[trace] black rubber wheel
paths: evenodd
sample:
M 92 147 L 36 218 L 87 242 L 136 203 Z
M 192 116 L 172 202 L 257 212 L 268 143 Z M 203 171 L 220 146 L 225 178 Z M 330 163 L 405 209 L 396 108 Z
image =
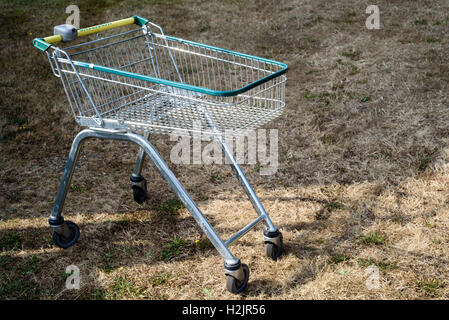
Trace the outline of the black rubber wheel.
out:
M 80 234 L 80 230 L 78 226 L 74 223 L 70 221 L 66 220 L 65 222 L 67 226 L 72 232 L 71 238 L 67 239 L 56 232 L 54 230 L 53 235 L 53 240 L 55 245 L 61 248 L 66 249 L 70 247 L 76 243 L 79 238 Z
M 242 281 L 239 280 L 230 275 L 226 275 L 226 289 L 230 292 L 234 294 L 238 294 L 242 292 L 246 289 L 248 282 L 250 273 L 249 268 L 246 264 L 242 264 L 241 266 L 243 269 L 245 276 L 244 280 Z
M 133 192 L 133 196 L 135 201 L 140 204 L 146 201 L 147 199 L 147 184 L 145 179 L 143 179 L 144 183 L 144 187 L 143 190 L 141 187 L 134 185 L 136 186 L 132 186 Z
M 280 239 L 279 246 L 271 242 L 266 241 L 265 246 L 266 252 L 266 256 L 274 260 L 275 261 L 282 255 L 283 251 L 283 242 L 282 235 L 280 235 Z

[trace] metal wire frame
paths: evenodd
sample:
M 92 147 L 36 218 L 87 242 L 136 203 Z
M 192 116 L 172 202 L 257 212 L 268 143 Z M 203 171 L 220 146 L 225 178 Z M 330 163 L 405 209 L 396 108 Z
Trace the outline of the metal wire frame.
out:
M 278 71 L 280 66 L 263 59 L 228 52 L 164 36 L 161 28 L 149 22 L 151 26 L 159 28 L 160 34 L 155 34 L 145 25 L 143 34 L 132 31 L 61 49 L 52 46 L 52 54 L 47 53 L 54 74 L 61 79 L 74 116 L 79 124 L 91 127 L 80 132 L 74 139 L 49 221 L 56 235 L 66 237 L 68 226 L 61 215 L 66 196 L 82 143 L 87 138 L 97 138 L 127 141 L 137 143 L 140 148 L 133 174 L 140 176 L 145 154 L 149 157 L 202 229 L 223 258 L 228 289 L 235 293 L 242 292 L 248 280 L 249 270 L 229 250 L 228 246 L 260 223 L 265 223 L 264 241 L 267 246 L 276 245 L 278 252 L 274 258 L 272 248 L 266 253 L 275 260 L 282 251 L 282 235 L 272 222 L 245 176 L 221 132 L 224 129 L 246 129 L 258 126 L 276 117 L 285 105 L 285 76 L 269 77 Z M 199 122 L 200 129 L 209 131 L 221 146 L 226 158 L 257 213 L 257 217 L 225 241 L 221 239 L 148 140 L 149 131 L 167 133 L 183 130 L 187 133 L 195 131 Z M 233 91 L 251 84 L 255 85 L 232 96 L 218 96 L 203 93 L 201 88 L 218 91 Z M 108 73 L 94 68 L 93 64 L 122 71 Z M 242 282 L 244 287 L 235 288 L 235 282 L 228 286 L 229 279 Z M 148 81 L 148 77 L 172 81 L 173 85 L 167 85 L 167 81 Z M 179 83 L 194 86 L 193 90 L 187 90 Z M 143 74 L 147 77 L 126 76 L 125 71 L 134 75 Z M 146 131 L 142 136 L 129 131 Z M 111 130 L 121 128 L 128 131 Z M 86 67 L 86 61 L 93 67 Z
M 151 77 L 218 91 L 231 91 L 239 89 L 280 70 L 280 66 L 271 62 L 212 48 L 166 36 L 162 33 L 154 33 L 148 28 L 129 31 L 62 49 L 55 48 L 49 59 L 54 73 L 61 78 L 74 117 L 80 125 L 113 129 L 118 128 L 134 131 L 148 131 L 160 133 L 183 132 L 195 132 L 194 123 L 201 123 L 201 133 L 215 135 L 225 130 L 254 129 L 279 116 L 285 105 L 285 76 L 281 75 L 247 91 L 233 96 L 216 96 L 147 81 L 131 77 L 81 67 L 82 62 Z M 205 112 L 214 119 L 215 128 L 211 128 L 206 119 Z

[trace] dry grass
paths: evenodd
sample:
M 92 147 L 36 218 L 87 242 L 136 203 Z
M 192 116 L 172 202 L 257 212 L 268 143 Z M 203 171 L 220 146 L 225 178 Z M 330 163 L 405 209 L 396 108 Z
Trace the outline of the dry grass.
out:
M 1 63 L 0 122 L 0 299 L 405 299 L 449 299 L 448 273 L 449 181 L 448 44 L 449 6 L 447 1 L 378 1 L 381 13 L 381 30 L 371 32 L 365 28 L 365 7 L 371 3 L 352 0 L 337 4 L 327 1 L 128 1 L 126 5 L 114 0 L 77 1 L 82 13 L 81 24 L 85 26 L 134 14 L 155 19 L 167 34 L 279 60 L 288 64 L 287 107 L 282 117 L 266 127 L 279 129 L 279 170 L 274 176 L 259 176 L 256 166 L 245 165 L 244 169 L 270 216 L 283 232 L 286 254 L 277 263 L 265 258 L 261 229 L 253 231 L 232 247 L 232 252 L 250 266 L 251 276 L 247 292 L 239 297 L 225 291 L 221 257 L 211 247 L 186 210 L 163 210 L 175 196 L 151 164 L 143 172 L 149 182 L 150 200 L 142 206 L 133 202 L 129 186 L 129 176 L 137 149 L 124 143 L 89 141 L 83 149 L 64 211 L 64 216 L 80 225 L 82 233 L 78 245 L 64 251 L 53 246 L 47 222 L 71 141 L 78 130 L 67 108 L 61 85 L 52 75 L 46 57 L 30 46 L 32 38 L 50 33 L 54 24 L 65 23 L 64 8 L 73 1 L 8 1 L 0 0 Z M 223 166 L 169 165 L 224 239 L 255 216 L 228 167 Z M 81 270 L 81 290 L 64 291 L 65 267 L 76 264 Z M 380 269 L 380 289 L 367 290 L 365 269 L 374 263 Z M 150 139 L 167 160 L 172 143 L 164 136 L 155 136 Z

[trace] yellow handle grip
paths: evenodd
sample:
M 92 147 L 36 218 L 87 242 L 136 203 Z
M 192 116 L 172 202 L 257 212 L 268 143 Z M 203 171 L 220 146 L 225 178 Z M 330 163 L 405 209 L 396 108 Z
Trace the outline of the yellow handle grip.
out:
M 136 23 L 136 16 L 132 17 L 115 21 L 107 23 L 86 28 L 78 30 L 77 31 L 77 36 L 79 37 L 88 35 L 108 30 L 115 28 L 124 26 Z M 49 36 L 44 38 L 45 42 L 49 43 L 50 44 L 60 42 L 62 41 L 62 36 L 60 35 L 52 35 L 54 36 Z
M 115 28 L 132 24 L 135 24 L 142 27 L 150 21 L 137 15 L 135 15 L 132 17 L 107 23 L 86 28 L 77 30 L 77 37 L 80 37 Z M 39 50 L 44 52 L 50 48 L 53 43 L 61 42 L 63 40 L 61 35 L 54 35 L 43 38 L 37 38 L 33 39 L 33 45 Z

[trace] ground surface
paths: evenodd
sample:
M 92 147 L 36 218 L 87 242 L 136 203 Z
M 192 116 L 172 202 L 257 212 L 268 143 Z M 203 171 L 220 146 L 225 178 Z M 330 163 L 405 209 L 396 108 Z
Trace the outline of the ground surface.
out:
M 365 29 L 366 8 L 372 1 L 245 1 L 114 1 L 10 1 L 0 0 L 1 65 L 0 110 L 0 299 L 407 299 L 449 299 L 449 235 L 449 89 L 449 1 L 375 1 L 380 8 L 381 30 Z M 263 204 L 284 235 L 285 255 L 276 263 L 265 257 L 261 229 L 254 230 L 231 247 L 234 254 L 251 267 L 251 277 L 247 292 L 239 297 L 225 291 L 222 260 L 152 165 L 147 165 L 144 170 L 150 189 L 150 200 L 142 206 L 132 202 L 129 179 L 137 147 L 121 143 L 90 141 L 84 146 L 67 198 L 64 215 L 82 228 L 79 244 L 65 251 L 53 246 L 47 222 L 72 139 L 79 130 L 69 112 L 61 84 L 51 73 L 46 57 L 31 46 L 32 37 L 50 35 L 53 25 L 65 23 L 65 7 L 75 2 L 81 8 L 81 27 L 138 14 L 162 25 L 167 34 L 278 60 L 289 64 L 286 98 L 287 106 L 282 116 L 265 127 L 279 130 L 279 167 L 276 175 L 260 176 L 257 165 L 242 166 Z M 254 217 L 254 212 L 227 166 L 178 165 L 168 164 L 221 235 L 226 238 Z M 66 267 L 73 264 L 81 270 L 81 289 L 65 291 Z M 165 136 L 153 136 L 151 140 L 167 160 L 173 143 Z M 372 264 L 379 268 L 379 288 L 370 291 L 365 284 Z

